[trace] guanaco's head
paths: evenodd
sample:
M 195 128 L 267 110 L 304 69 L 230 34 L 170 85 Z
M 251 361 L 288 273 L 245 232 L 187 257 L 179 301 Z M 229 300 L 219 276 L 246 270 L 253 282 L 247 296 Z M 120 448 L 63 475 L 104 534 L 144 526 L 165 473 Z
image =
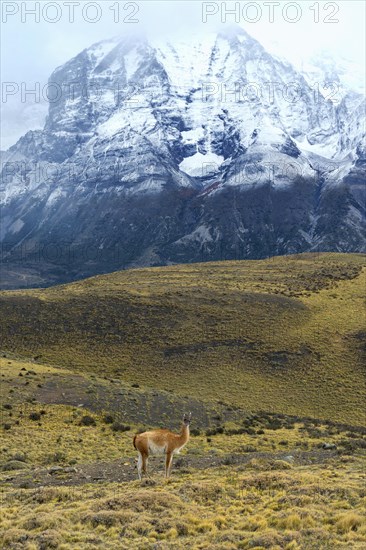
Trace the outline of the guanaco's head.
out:
M 183 418 L 183 423 L 185 426 L 189 426 L 191 419 L 191 412 L 188 414 L 184 413 Z

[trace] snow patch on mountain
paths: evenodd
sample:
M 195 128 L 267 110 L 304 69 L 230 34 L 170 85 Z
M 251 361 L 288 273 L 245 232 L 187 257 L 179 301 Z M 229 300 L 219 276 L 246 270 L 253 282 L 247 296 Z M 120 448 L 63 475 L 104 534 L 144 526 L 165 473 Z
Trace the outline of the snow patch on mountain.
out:
M 213 239 L 210 232 L 210 228 L 202 224 L 189 234 L 186 235 L 180 239 L 175 242 L 175 244 L 185 244 L 191 241 L 197 242 L 202 245 L 202 244 L 209 243 L 213 241 Z
M 71 276 L 136 265 L 238 258 L 255 258 L 317 249 L 355 251 L 366 250 L 364 192 L 366 148 L 365 139 L 365 99 L 356 92 L 347 89 L 338 103 L 330 101 L 323 92 L 317 93 L 307 77 L 285 60 L 271 55 L 242 29 L 236 28 L 217 33 L 170 39 L 125 36 L 95 44 L 55 70 L 49 79 L 71 91 L 51 103 L 43 131 L 28 131 L 8 152 L 2 153 L 3 168 L 0 191 L 2 215 L 1 238 L 12 243 L 12 251 L 26 244 L 67 241 L 75 253 Z M 104 254 L 85 265 L 80 247 L 90 243 Z M 65 267 L 65 263 L 55 267 L 56 279 Z M 336 82 L 336 69 L 332 67 L 330 71 Z M 120 255 L 113 254 L 117 245 Z
M 212 175 L 218 172 L 220 167 L 224 161 L 224 157 L 211 152 L 204 154 L 199 153 L 201 152 L 197 152 L 191 156 L 184 159 L 179 165 L 180 170 L 184 172 L 193 177 L 205 177 L 209 175 Z

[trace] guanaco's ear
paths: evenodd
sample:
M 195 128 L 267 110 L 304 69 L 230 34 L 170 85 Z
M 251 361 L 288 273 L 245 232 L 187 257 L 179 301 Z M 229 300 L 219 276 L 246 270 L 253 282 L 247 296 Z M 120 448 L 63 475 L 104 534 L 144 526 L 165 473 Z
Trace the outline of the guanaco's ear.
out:
M 185 424 L 189 424 L 191 419 L 191 412 L 187 415 L 185 412 L 183 416 L 183 421 Z

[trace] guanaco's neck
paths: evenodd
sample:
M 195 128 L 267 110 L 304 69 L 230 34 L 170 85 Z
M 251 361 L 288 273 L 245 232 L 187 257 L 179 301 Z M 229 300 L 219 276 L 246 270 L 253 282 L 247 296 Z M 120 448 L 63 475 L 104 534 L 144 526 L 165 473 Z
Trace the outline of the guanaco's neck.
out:
M 186 443 L 188 441 L 190 433 L 189 432 L 189 424 L 188 426 L 183 423 L 181 428 L 180 437 L 182 443 Z

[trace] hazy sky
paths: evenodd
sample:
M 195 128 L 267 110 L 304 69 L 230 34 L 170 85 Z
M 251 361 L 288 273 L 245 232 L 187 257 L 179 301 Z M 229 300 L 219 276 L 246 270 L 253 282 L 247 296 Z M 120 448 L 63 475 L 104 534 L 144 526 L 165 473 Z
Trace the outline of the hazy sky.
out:
M 161 1 L 107 1 L 91 2 L 87 0 L 67 1 L 16 2 L 3 0 L 1 4 L 1 23 L 2 27 L 1 50 L 1 79 L 3 83 L 13 82 L 16 89 L 23 81 L 30 90 L 36 81 L 45 86 L 52 71 L 85 48 L 97 41 L 127 32 L 142 30 L 155 36 L 183 34 L 188 38 L 196 33 L 237 22 L 272 52 L 286 56 L 292 63 L 302 59 L 306 60 L 321 49 L 326 50 L 336 57 L 343 57 L 353 61 L 360 67 L 360 71 L 365 68 L 365 4 L 362 0 L 329 2 L 300 1 L 296 2 L 272 1 L 240 2 Z M 1 149 L 5 149 L 14 143 L 26 130 L 42 127 L 47 106 L 35 102 L 30 98 L 24 105 L 18 92 L 5 100 L 2 94 L 2 108 L 3 116 Z M 235 14 L 224 13 L 236 8 L 239 3 L 239 10 Z M 39 21 L 35 21 L 35 16 L 30 10 L 36 10 Z M 70 20 L 73 12 L 74 21 Z

